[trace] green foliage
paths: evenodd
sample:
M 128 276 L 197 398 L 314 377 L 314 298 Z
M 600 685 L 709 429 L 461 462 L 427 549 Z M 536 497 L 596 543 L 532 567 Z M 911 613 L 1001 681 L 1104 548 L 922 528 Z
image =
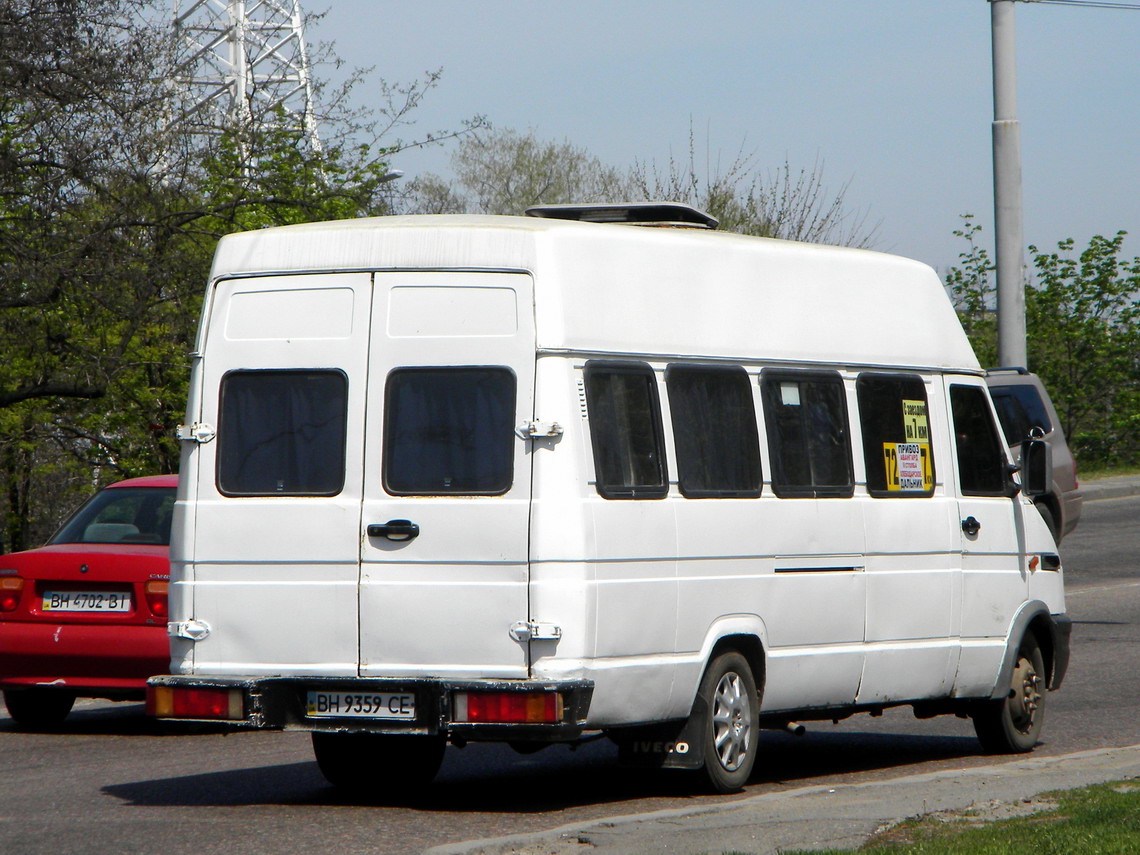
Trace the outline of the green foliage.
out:
M 12 550 L 41 543 L 66 513 L 93 488 L 125 476 L 177 471 L 179 448 L 172 432 L 184 415 L 189 365 L 209 264 L 218 236 L 237 230 L 380 213 L 387 209 L 381 192 L 387 171 L 385 149 L 344 143 L 352 134 L 334 134 L 324 150 L 316 151 L 280 110 L 205 136 L 170 123 L 165 21 L 148 23 L 149 0 L 0 0 L 0 349 L 0 509 L 4 546 Z M 423 87 L 394 91 L 416 100 Z M 398 124 L 399 106 L 388 117 Z
M 987 367 L 997 367 L 997 328 L 995 308 L 996 290 L 991 280 L 991 273 L 994 269 L 986 249 L 977 245 L 976 238 L 982 227 L 973 220 L 973 215 L 967 214 L 963 216 L 963 227 L 953 233 L 967 241 L 969 247 L 959 254 L 960 266 L 952 267 L 946 276 L 946 284 L 960 320 L 980 363 Z
M 1030 367 L 1044 378 L 1068 436 L 1080 459 L 1103 465 L 1135 464 L 1140 458 L 1140 257 L 1128 262 L 1119 258 L 1125 232 L 1120 232 L 1113 238 L 1094 236 L 1087 247 L 1075 258 L 1073 240 L 1061 241 L 1057 252 L 1047 253 L 1030 246 L 1036 273 L 1034 285 L 1026 291 L 1026 316 Z
M 1061 419 L 1063 429 L 1080 463 L 1092 468 L 1140 464 L 1140 257 L 1127 261 L 1120 258 L 1125 232 L 1112 237 L 1094 236 L 1087 247 L 1076 256 L 1073 240 L 1061 240 L 1055 253 L 1029 246 L 1033 275 L 1025 290 L 1028 368 L 1042 377 Z M 985 249 L 978 246 L 976 237 L 981 228 L 966 214 L 963 227 L 954 233 L 968 241 L 968 248 L 960 254 L 960 264 L 947 273 L 946 284 L 965 329 L 983 367 L 996 367 L 998 358 L 994 287 L 991 278 L 993 267 Z

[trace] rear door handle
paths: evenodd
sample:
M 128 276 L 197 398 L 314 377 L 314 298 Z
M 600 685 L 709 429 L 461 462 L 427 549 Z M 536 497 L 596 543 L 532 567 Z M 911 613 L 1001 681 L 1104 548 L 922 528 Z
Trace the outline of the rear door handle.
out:
M 977 535 L 981 528 L 981 524 L 975 517 L 971 515 L 961 522 L 962 529 L 967 535 L 972 537 Z
M 419 535 L 420 529 L 418 525 L 408 520 L 391 520 L 384 524 L 371 524 L 367 526 L 367 533 L 369 537 L 382 537 L 392 541 L 410 541 Z

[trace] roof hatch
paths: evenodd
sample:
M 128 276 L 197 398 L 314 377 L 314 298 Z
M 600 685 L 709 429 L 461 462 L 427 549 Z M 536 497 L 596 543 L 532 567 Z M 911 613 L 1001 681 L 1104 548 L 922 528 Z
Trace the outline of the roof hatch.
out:
M 621 223 L 648 226 L 661 226 L 716 229 L 718 221 L 706 213 L 688 205 L 671 202 L 643 202 L 645 203 L 587 204 L 566 204 L 529 207 L 525 212 L 527 216 L 601 223 Z

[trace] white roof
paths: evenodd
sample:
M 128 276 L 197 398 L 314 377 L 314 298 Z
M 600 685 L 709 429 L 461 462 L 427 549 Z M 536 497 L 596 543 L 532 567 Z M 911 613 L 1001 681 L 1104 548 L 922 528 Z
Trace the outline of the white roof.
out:
M 254 231 L 223 237 L 215 256 L 213 276 L 340 270 L 460 269 L 529 271 L 534 276 L 537 338 L 539 349 L 658 356 L 977 370 L 981 369 L 935 271 L 919 262 L 876 252 L 750 237 L 700 229 L 659 228 L 520 217 L 462 216 L 407 216 L 334 221 Z

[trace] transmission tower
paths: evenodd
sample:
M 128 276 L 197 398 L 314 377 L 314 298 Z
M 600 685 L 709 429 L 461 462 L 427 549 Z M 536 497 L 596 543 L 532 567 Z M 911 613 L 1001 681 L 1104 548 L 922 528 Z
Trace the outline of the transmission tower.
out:
M 321 149 L 314 116 L 311 69 L 304 38 L 300 0 L 174 0 L 173 25 L 178 54 L 173 78 L 185 103 L 181 119 L 204 130 L 255 122 L 277 122 L 277 115 L 304 133 L 314 150 Z

